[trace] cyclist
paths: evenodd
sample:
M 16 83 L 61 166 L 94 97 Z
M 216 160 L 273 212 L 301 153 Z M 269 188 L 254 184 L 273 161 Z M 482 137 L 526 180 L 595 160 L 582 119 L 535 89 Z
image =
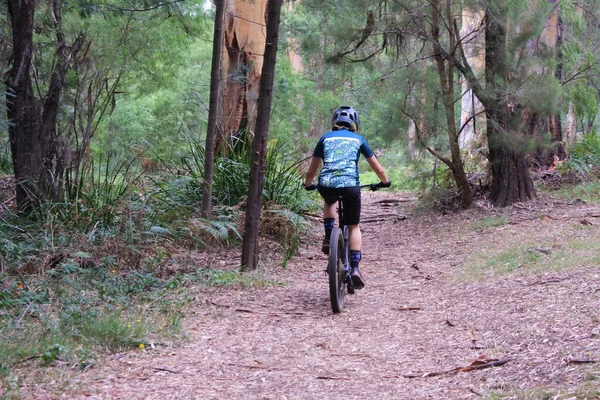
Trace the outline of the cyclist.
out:
M 305 188 L 310 188 L 319 166 L 324 163 L 319 175 L 317 188 L 324 200 L 323 215 L 323 222 L 325 233 L 322 250 L 327 255 L 329 251 L 329 239 L 335 223 L 335 207 L 338 197 L 342 197 L 344 212 L 345 223 L 349 230 L 349 244 L 352 282 L 355 288 L 363 288 L 365 283 L 359 269 L 359 263 L 361 259 L 362 235 L 360 229 L 361 196 L 358 169 L 358 161 L 361 153 L 365 157 L 370 166 L 381 181 L 381 187 L 389 187 L 391 184 L 384 170 L 364 138 L 358 134 L 359 128 L 359 117 L 355 109 L 349 106 L 341 106 L 334 113 L 332 117 L 332 131 L 324 134 L 318 142 L 314 150 L 304 182 Z

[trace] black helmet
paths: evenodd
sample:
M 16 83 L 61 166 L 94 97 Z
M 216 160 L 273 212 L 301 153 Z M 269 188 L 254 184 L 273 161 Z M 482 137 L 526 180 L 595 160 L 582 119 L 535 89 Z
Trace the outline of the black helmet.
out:
M 347 129 L 354 132 L 358 132 L 360 124 L 358 114 L 355 109 L 350 106 L 340 106 L 334 113 L 332 119 L 332 130 L 343 129 Z

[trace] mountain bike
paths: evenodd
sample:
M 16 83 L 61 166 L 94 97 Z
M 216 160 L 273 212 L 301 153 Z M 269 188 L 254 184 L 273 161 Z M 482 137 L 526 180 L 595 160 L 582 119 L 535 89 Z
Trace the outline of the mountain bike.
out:
M 331 305 L 333 313 L 339 313 L 343 310 L 345 293 L 351 294 L 355 294 L 355 288 L 352 283 L 348 243 L 349 235 L 349 231 L 347 227 L 344 223 L 344 213 L 342 197 L 337 197 L 338 209 L 338 216 L 339 226 L 332 229 L 329 247 L 328 262 L 326 271 L 328 275 L 330 298 Z M 361 189 L 367 188 L 373 192 L 385 186 L 380 183 L 373 184 L 361 185 Z M 307 190 L 313 190 L 317 189 L 317 185 L 311 185 Z

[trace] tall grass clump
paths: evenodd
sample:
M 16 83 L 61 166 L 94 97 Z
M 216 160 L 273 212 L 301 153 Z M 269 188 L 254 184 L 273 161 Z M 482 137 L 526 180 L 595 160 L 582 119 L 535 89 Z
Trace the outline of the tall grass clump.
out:
M 268 142 L 263 197 L 264 205 L 276 204 L 290 210 L 297 212 L 311 208 L 313 204 L 311 197 L 302 189 L 302 176 L 300 172 L 300 167 L 303 161 L 302 156 L 299 152 L 289 150 L 289 143 L 277 140 L 272 140 Z M 213 203 L 228 206 L 244 205 L 249 184 L 252 143 L 240 143 L 226 153 L 220 153 L 215 158 L 213 184 Z M 186 179 L 179 176 L 175 179 L 182 183 L 186 188 L 186 199 L 180 198 L 190 203 L 199 203 L 202 199 L 202 187 L 204 175 L 204 149 L 201 143 L 190 141 L 189 147 L 192 153 L 182 158 L 182 167 Z
M 282 206 L 291 211 L 297 213 L 304 211 L 313 207 L 313 201 L 304 190 L 302 176 L 300 172 L 303 160 L 301 152 L 295 151 L 287 151 L 288 143 L 276 140 L 273 140 L 268 143 L 263 197 L 263 201 L 267 203 L 273 203 Z
M 12 160 L 10 150 L 9 152 L 10 147 L 7 142 L 0 137 L 0 176 L 12 174 Z
M 35 210 L 37 220 L 47 224 L 66 229 L 71 232 L 88 233 L 92 231 L 105 232 L 119 226 L 128 202 L 133 191 L 140 181 L 143 172 L 138 169 L 134 160 L 119 159 L 110 154 L 105 157 L 99 157 L 81 165 L 80 169 L 69 170 L 64 181 L 54 183 L 56 199 L 41 200 Z

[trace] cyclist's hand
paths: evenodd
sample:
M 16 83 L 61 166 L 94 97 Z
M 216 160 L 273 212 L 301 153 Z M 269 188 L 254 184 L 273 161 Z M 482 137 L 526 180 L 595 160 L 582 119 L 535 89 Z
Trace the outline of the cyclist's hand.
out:
M 380 182 L 376 184 L 371 184 L 368 188 L 372 191 L 376 191 L 380 189 L 381 188 L 386 188 L 391 186 L 391 181 L 389 181 L 386 183 Z
M 315 190 L 317 187 L 317 185 L 313 184 L 309 185 L 306 185 L 304 186 L 305 190 L 310 191 Z

